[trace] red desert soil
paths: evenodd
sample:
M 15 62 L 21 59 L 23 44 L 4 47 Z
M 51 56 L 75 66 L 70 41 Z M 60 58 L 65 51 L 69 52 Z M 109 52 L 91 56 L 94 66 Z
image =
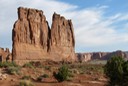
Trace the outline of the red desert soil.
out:
M 104 75 L 103 73 L 97 72 L 91 68 L 92 71 L 90 71 L 90 69 L 89 68 L 90 68 L 89 65 L 83 65 L 86 67 L 86 66 L 89 67 L 88 70 L 87 68 L 84 68 L 88 71 L 85 73 L 75 73 L 73 78 L 70 80 L 59 83 L 56 79 L 54 79 L 53 75 L 53 71 L 57 71 L 55 70 L 60 66 L 54 66 L 52 65 L 50 69 L 51 70 L 44 68 L 46 67 L 40 68 L 22 68 L 20 72 L 22 73 L 18 75 L 10 75 L 4 72 L 3 73 L 6 74 L 7 74 L 7 78 L 3 80 L 0 80 L 0 86 L 19 86 L 19 83 L 22 77 L 26 75 L 31 76 L 31 80 L 34 85 L 35 86 L 105 86 L 105 85 L 107 81 L 107 80 Z M 44 79 L 43 82 L 41 82 L 37 81 L 37 77 L 38 77 L 43 74 L 48 74 L 49 76 L 49 77 Z M 2 72 L 3 71 L 5 70 L 4 69 L 0 68 Z M 92 65 L 95 67 L 98 67 L 96 66 Z M 79 70 L 78 68 L 75 69 Z
M 74 78 L 72 81 L 66 81 L 59 83 L 55 80 L 50 78 L 45 81 L 47 82 L 41 82 L 31 81 L 33 82 L 35 86 L 104 86 L 106 82 L 106 80 L 104 78 L 99 80 L 93 80 L 93 74 L 92 76 L 86 75 L 78 75 L 75 77 Z M 17 77 L 19 76 L 10 76 L 5 80 L 0 80 L 0 86 L 18 86 L 18 84 L 20 80 L 21 79 Z

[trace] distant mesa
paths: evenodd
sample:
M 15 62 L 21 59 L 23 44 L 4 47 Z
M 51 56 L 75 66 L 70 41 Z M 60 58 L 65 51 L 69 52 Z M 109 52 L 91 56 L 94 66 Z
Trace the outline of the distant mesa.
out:
M 71 20 L 67 20 L 62 16 L 61 16 L 58 14 L 54 13 L 53 16 L 52 20 L 52 24 L 51 29 L 49 26 L 45 16 L 41 10 L 19 7 L 18 10 L 18 19 L 15 23 L 13 28 L 12 35 L 13 46 L 12 52 L 13 60 L 18 61 L 24 61 L 39 60 L 43 60 L 47 59 L 55 61 L 63 61 L 61 60 L 68 61 L 72 61 L 76 60 L 75 53 L 75 42 L 74 31 L 73 26 Z
M 115 56 L 119 56 L 125 59 L 126 60 L 128 60 L 128 52 L 124 52 L 119 50 L 118 51 L 112 52 L 99 52 L 85 53 L 76 53 L 77 59 L 77 60 L 81 62 L 85 62 L 93 60 L 108 60 L 112 57 Z

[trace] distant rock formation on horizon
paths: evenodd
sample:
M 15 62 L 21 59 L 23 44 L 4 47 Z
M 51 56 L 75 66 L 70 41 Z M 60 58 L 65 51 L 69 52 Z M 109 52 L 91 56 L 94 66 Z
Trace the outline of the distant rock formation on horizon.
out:
M 81 62 L 85 62 L 93 60 L 108 60 L 113 56 L 119 56 L 125 59 L 126 60 L 128 60 L 128 52 L 124 52 L 119 50 L 118 51 L 112 52 L 98 52 L 84 53 L 76 53 L 77 60 Z
M 66 20 L 63 16 L 59 16 L 61 15 L 55 13 L 53 14 L 51 30 L 50 28 L 47 21 L 45 16 L 41 10 L 19 7 L 18 10 L 18 20 L 15 22 L 12 33 L 12 42 L 13 40 L 12 52 L 13 60 L 18 61 L 43 60 L 47 59 L 55 61 L 63 61 L 61 60 L 69 61 L 73 61 L 76 59 L 75 54 L 75 42 L 74 31 L 73 26 L 71 20 Z

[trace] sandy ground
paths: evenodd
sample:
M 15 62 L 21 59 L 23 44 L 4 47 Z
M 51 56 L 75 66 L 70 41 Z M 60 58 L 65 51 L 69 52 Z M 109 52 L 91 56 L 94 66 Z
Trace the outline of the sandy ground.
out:
M 17 75 L 10 75 L 6 73 L 4 72 L 6 71 L 2 72 L 6 74 L 7 74 L 7 78 L 3 80 L 0 80 L 0 86 L 19 86 L 19 82 L 20 82 L 22 77 L 26 75 L 32 76 L 31 77 L 31 81 L 34 85 L 35 86 L 105 86 L 107 82 L 107 80 L 104 75 L 104 74 L 99 72 L 95 72 L 95 70 L 92 70 L 93 68 L 88 69 L 90 68 L 85 69 L 90 72 L 92 73 L 84 73 L 80 74 L 78 73 L 74 74 L 74 77 L 71 77 L 73 78 L 67 81 L 62 82 L 60 83 L 56 81 L 58 80 L 54 79 L 54 78 L 52 74 L 53 74 L 53 71 L 57 71 L 56 70 L 58 66 L 53 66 L 52 64 L 51 70 L 46 69 L 42 68 L 23 68 L 20 70 L 21 74 Z M 41 74 L 45 74 L 46 72 L 49 76 L 48 78 L 44 78 L 46 79 L 42 82 L 37 81 L 37 77 L 41 75 Z M 0 68 L 2 71 L 3 69 Z M 87 67 L 89 67 L 88 64 Z M 97 65 L 96 67 L 98 67 Z M 77 70 L 79 70 L 78 68 Z

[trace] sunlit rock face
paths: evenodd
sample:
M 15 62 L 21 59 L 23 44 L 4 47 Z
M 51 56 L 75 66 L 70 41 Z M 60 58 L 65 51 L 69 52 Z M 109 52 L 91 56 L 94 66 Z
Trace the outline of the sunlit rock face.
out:
M 38 10 L 34 9 L 29 9 L 20 7 L 19 9 L 18 7 L 18 19 L 15 23 L 14 25 L 12 38 L 13 42 L 13 59 L 16 60 L 34 60 L 39 59 L 37 60 L 44 58 L 42 57 L 46 55 L 48 49 L 49 31 L 50 30 L 48 24 L 44 15 L 43 16 L 43 11 Z
M 48 59 L 57 61 L 66 60 L 70 61 L 75 60 L 75 50 L 74 52 L 75 41 L 73 27 L 71 20 L 67 20 L 63 17 L 55 13 L 53 15 L 52 24 L 51 29 L 50 29 L 47 21 L 45 15 L 44 17 L 43 11 L 35 9 L 31 9 L 20 7 L 18 9 L 18 19 L 15 23 L 13 29 L 12 39 L 13 43 L 12 56 L 13 54 L 13 60 L 35 60 L 41 60 Z
M 75 51 L 74 52 L 75 42 L 74 33 L 73 29 L 74 31 L 73 26 L 71 20 L 67 20 L 62 16 L 61 16 L 58 14 L 54 13 L 53 15 L 52 22 L 51 32 L 50 47 L 50 53 L 55 57 L 57 57 L 61 60 L 65 59 L 66 60 L 70 60 L 74 59 L 75 55 L 74 53 Z M 65 57 L 63 58 L 61 58 L 57 56 Z

